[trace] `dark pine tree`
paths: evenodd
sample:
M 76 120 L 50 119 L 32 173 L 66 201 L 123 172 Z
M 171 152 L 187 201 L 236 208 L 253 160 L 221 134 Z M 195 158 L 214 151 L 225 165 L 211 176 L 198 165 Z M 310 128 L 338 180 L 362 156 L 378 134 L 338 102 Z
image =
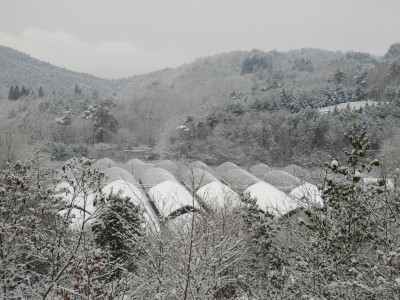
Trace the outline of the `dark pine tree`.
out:
M 19 88 L 18 85 L 14 88 L 13 99 L 14 100 L 16 100 L 20 98 L 21 97 L 21 93 Z
M 44 97 L 43 87 L 42 89 L 41 85 L 38 92 L 38 97 Z
M 118 194 L 110 194 L 106 200 L 106 205 L 97 218 L 97 222 L 93 225 L 92 229 L 95 234 L 95 243 L 106 252 L 109 256 L 113 266 L 113 276 L 119 277 L 124 270 L 133 271 L 136 269 L 137 259 L 139 259 L 141 251 L 141 247 L 138 243 L 143 235 L 142 228 L 143 221 L 142 212 L 140 208 L 132 203 L 129 197 L 122 197 Z
M 29 91 L 25 88 L 24 84 L 21 89 L 21 94 L 20 92 L 21 96 L 21 97 L 29 94 Z
M 77 84 L 76 83 L 75 90 L 75 94 L 76 94 L 80 95 L 81 94 L 81 90 Z
M 14 97 L 14 88 L 12 85 L 9 90 L 9 92 L 8 99 L 11 100 L 15 100 Z

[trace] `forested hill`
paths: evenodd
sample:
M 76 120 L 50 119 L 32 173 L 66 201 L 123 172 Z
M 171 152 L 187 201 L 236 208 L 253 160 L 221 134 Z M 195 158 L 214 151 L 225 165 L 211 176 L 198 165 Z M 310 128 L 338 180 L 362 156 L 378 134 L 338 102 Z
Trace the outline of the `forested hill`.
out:
M 364 71 L 374 69 L 382 59 L 377 59 L 367 53 L 355 52 L 336 52 L 317 49 L 304 49 L 285 52 L 272 51 L 266 52 L 258 50 L 246 51 L 235 51 L 198 59 L 191 63 L 175 68 L 162 70 L 143 75 L 134 75 L 128 78 L 115 80 L 109 80 L 100 78 L 87 74 L 75 72 L 49 64 L 7 47 L 0 46 L 0 98 L 6 98 L 8 90 L 11 86 L 24 86 L 37 92 L 41 85 L 46 93 L 57 92 L 71 92 L 77 83 L 83 92 L 90 93 L 96 91 L 100 93 L 117 91 L 121 100 L 129 99 L 134 101 L 143 98 L 151 98 L 157 101 L 161 98 L 171 98 L 184 102 L 206 102 L 213 103 L 229 98 L 230 93 L 252 93 L 256 88 L 265 89 L 272 89 L 277 87 L 289 89 L 320 86 L 333 81 L 335 71 L 340 70 L 345 76 L 336 78 L 346 84 L 351 84 L 355 82 L 354 78 L 361 67 Z M 386 54 L 387 60 L 394 60 L 399 54 L 393 49 Z
M 99 153 L 98 148 L 124 151 L 128 149 L 147 149 L 151 158 L 178 158 L 181 154 L 194 160 L 199 159 L 210 164 L 218 164 L 227 160 L 242 164 L 262 161 L 274 165 L 283 165 L 288 162 L 297 163 L 305 161 L 317 153 L 324 157 L 343 147 L 343 134 L 350 126 L 348 114 L 332 108 L 332 114 L 324 117 L 317 109 L 340 104 L 346 106 L 348 102 L 369 101 L 369 107 L 358 113 L 373 138 L 372 146 L 376 154 L 384 143 L 389 144 L 400 128 L 400 44 L 393 44 L 384 57 L 375 57 L 367 53 L 357 52 L 337 52 L 314 49 L 302 49 L 285 52 L 256 50 L 248 51 L 235 51 L 197 59 L 191 63 L 146 74 L 133 76 L 122 80 L 106 80 L 56 67 L 9 48 L 0 47 L 0 125 L 11 133 L 12 129 L 21 142 L 44 149 L 54 158 L 63 159 L 83 153 Z M 18 97 L 12 97 L 18 85 Z M 0 148 L 0 154 L 11 148 Z M 39 93 L 38 88 L 43 87 L 44 93 Z
M 142 97 L 163 98 L 171 97 L 186 102 L 193 100 L 202 101 L 213 103 L 228 99 L 231 92 L 251 93 L 254 88 L 269 89 L 280 87 L 289 89 L 296 88 L 300 86 L 309 88 L 319 86 L 326 86 L 327 82 L 332 82 L 335 71 L 339 70 L 346 74 L 346 78 L 340 78 L 341 83 L 353 83 L 352 74 L 357 72 L 356 67 L 360 65 L 370 70 L 377 64 L 377 59 L 367 53 L 353 52 L 335 52 L 309 48 L 284 52 L 273 51 L 265 52 L 260 50 L 244 51 L 235 51 L 198 59 L 191 63 L 172 69 L 167 69 L 142 76 L 130 78 L 130 82 L 120 93 L 122 99 L 128 96 L 132 99 L 138 99 Z
M 153 116 L 160 113 L 157 119 L 163 124 L 166 119 L 181 119 L 182 115 L 199 114 L 213 106 L 221 104 L 237 105 L 250 104 L 263 110 L 276 110 L 282 108 L 295 112 L 308 108 L 318 108 L 350 101 L 358 101 L 366 98 L 377 100 L 383 99 L 388 87 L 393 87 L 399 84 L 399 69 L 396 64 L 399 56 L 396 50 L 397 44 L 393 44 L 385 57 L 375 57 L 367 53 L 350 51 L 346 52 L 335 52 L 309 48 L 285 52 L 256 50 L 248 51 L 235 51 L 198 59 L 191 63 L 173 69 L 169 69 L 129 78 L 129 82 L 120 91 L 115 99 L 121 104 L 129 104 L 139 108 L 147 107 L 145 111 L 152 110 Z
M 64 68 L 60 68 L 31 57 L 25 54 L 7 47 L 0 46 L 0 87 L 2 91 L 0 98 L 7 98 L 8 89 L 12 86 L 17 86 L 22 87 L 23 85 L 27 88 L 37 92 L 41 85 L 45 92 L 50 93 L 54 91 L 59 92 L 71 92 L 77 83 L 82 89 L 88 92 L 98 91 L 98 93 L 115 91 L 120 89 L 126 80 L 108 80 L 99 78 L 92 75 L 70 71 Z
M 237 51 L 199 59 L 192 63 L 173 69 L 168 69 L 138 78 L 121 90 L 116 99 L 118 103 L 115 114 L 121 119 L 128 120 L 135 129 L 135 139 L 141 144 L 159 147 L 158 154 L 163 157 L 176 157 L 179 153 L 194 160 L 199 159 L 211 164 L 231 160 L 239 163 L 263 160 L 267 163 L 284 165 L 289 159 L 295 164 L 301 160 L 309 158 L 311 153 L 322 150 L 323 156 L 343 147 L 343 133 L 348 129 L 340 113 L 329 117 L 320 115 L 316 109 L 352 102 L 371 101 L 372 107 L 379 102 L 396 106 L 389 108 L 370 108 L 365 110 L 363 116 L 368 113 L 366 122 L 376 138 L 374 145 L 376 151 L 396 126 L 387 117 L 397 115 L 397 105 L 400 94 L 399 44 L 393 44 L 384 57 L 375 57 L 368 53 L 358 52 L 337 52 L 314 49 L 302 49 L 285 52 L 253 50 L 249 52 Z M 304 144 L 312 147 L 298 147 Z

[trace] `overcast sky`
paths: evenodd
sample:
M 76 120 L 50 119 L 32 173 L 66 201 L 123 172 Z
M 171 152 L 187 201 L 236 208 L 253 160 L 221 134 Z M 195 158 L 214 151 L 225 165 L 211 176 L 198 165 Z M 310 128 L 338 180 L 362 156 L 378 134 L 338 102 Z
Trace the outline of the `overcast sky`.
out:
M 119 78 L 179 65 L 190 62 L 196 58 L 234 50 L 250 50 L 255 48 L 267 51 L 298 49 L 308 47 L 346 51 L 350 50 L 368 52 L 375 55 L 383 55 L 391 44 L 400 41 L 400 0 L 204 0 L 25 0 L 1 0 L 0 19 L 0 45 L 11 47 L 44 61 L 69 69 L 108 78 Z

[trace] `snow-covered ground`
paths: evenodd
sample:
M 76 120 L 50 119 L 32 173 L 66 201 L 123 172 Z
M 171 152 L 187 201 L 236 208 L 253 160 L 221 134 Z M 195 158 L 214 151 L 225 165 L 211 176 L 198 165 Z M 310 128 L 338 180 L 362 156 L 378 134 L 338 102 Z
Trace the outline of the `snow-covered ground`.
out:
M 335 105 L 339 110 L 345 109 L 349 105 L 351 109 L 358 109 L 361 107 L 365 107 L 368 102 L 368 105 L 371 105 L 377 102 L 375 102 L 371 100 L 362 100 L 360 101 L 350 102 L 342 103 L 325 107 L 318 109 L 320 113 L 328 113 L 329 111 L 331 112 L 335 109 Z

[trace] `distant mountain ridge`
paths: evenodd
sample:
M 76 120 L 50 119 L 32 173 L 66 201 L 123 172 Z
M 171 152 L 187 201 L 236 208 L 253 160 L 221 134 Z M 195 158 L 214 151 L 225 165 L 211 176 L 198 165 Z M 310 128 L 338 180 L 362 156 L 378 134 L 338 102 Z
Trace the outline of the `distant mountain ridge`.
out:
M 311 85 L 320 85 L 327 80 L 325 74 L 331 73 L 339 68 L 345 68 L 348 63 L 357 64 L 376 64 L 376 59 L 367 53 L 331 51 L 309 48 L 284 52 L 255 50 L 249 51 L 234 51 L 197 59 L 190 63 L 174 68 L 169 68 L 141 75 L 137 75 L 122 79 L 104 79 L 91 75 L 72 71 L 54 66 L 49 63 L 41 61 L 11 48 L 0 46 L 0 99 L 7 98 L 8 88 L 17 85 L 32 89 L 37 92 L 41 85 L 48 95 L 54 91 L 64 93 L 73 93 L 76 83 L 85 94 L 96 92 L 103 95 L 117 92 L 120 99 L 140 100 L 146 98 L 153 98 L 168 97 L 179 98 L 183 95 L 183 102 L 188 101 L 192 98 L 201 99 L 212 102 L 228 99 L 231 92 L 249 90 L 256 85 L 261 85 L 267 87 L 276 85 L 289 88 L 293 83 Z
M 84 92 L 91 92 L 96 91 L 100 93 L 116 91 L 120 89 L 124 85 L 125 79 L 113 80 L 99 78 L 92 75 L 71 71 L 64 68 L 57 67 L 46 62 L 41 61 L 21 52 L 4 46 L 0 46 L 0 85 L 5 89 L 16 85 L 23 86 L 37 91 L 41 85 L 45 92 L 49 93 L 53 91 L 64 92 L 72 92 L 77 83 Z
M 234 73 L 241 75 L 243 60 L 255 51 L 234 51 L 197 59 L 193 62 L 176 68 L 157 71 L 142 75 L 137 75 L 122 79 L 106 79 L 97 77 L 93 75 L 71 71 L 67 69 L 54 66 L 47 62 L 41 61 L 21 52 L 8 47 L 0 46 L 0 90 L 3 90 L 2 98 L 4 98 L 4 94 L 11 86 L 20 85 L 37 91 L 41 85 L 47 94 L 53 91 L 68 93 L 73 91 L 76 84 L 86 93 L 90 93 L 96 91 L 100 93 L 109 93 L 113 91 L 119 91 L 130 86 L 139 87 L 158 84 L 162 82 L 172 87 L 183 82 L 203 82 L 211 78 L 217 77 L 223 80 Z M 325 53 L 323 50 L 318 51 Z

